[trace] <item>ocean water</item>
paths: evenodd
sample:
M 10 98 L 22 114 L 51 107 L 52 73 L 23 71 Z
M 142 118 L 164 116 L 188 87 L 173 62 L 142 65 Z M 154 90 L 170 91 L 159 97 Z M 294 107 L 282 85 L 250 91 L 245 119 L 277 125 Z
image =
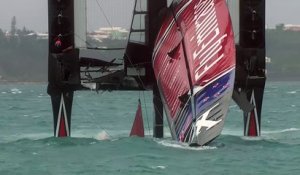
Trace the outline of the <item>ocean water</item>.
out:
M 243 120 L 242 113 L 236 105 L 232 102 L 222 135 L 215 140 L 209 146 L 192 148 L 171 140 L 167 125 L 165 127 L 165 139 L 155 139 L 151 137 L 152 129 L 152 97 L 151 92 L 139 92 L 125 91 L 101 92 L 97 93 L 92 91 L 76 92 L 74 100 L 72 121 L 71 138 L 53 138 L 53 125 L 50 99 L 46 92 L 46 84 L 0 84 L 0 175 L 12 175 L 17 174 L 24 175 L 77 175 L 112 174 L 133 175 L 156 174 L 169 175 L 222 174 L 264 174 L 290 174 L 300 174 L 300 82 L 268 82 L 266 88 L 262 116 L 262 137 L 253 138 L 243 137 Z M 138 98 L 141 98 L 146 132 L 146 138 L 128 137 L 137 105 Z M 109 138 L 103 141 L 103 137 Z

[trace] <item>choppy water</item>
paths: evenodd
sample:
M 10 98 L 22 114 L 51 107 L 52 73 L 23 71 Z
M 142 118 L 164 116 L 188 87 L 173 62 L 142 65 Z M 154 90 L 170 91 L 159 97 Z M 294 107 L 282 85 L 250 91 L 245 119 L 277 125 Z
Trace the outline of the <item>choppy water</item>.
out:
M 213 142 L 210 146 L 194 148 L 172 141 L 167 127 L 165 129 L 167 139 L 152 139 L 149 130 L 152 126 L 152 108 L 150 92 L 106 92 L 97 94 L 89 91 L 75 93 L 72 123 L 72 138 L 62 139 L 52 137 L 53 133 L 53 127 L 52 114 L 49 97 L 46 93 L 46 84 L 0 84 L 0 175 L 26 174 L 35 175 L 65 175 L 84 174 L 88 175 L 99 174 L 120 174 L 125 175 L 140 174 L 170 174 L 174 175 L 181 174 L 260 174 L 300 174 L 300 82 L 278 82 L 267 84 L 263 107 L 262 130 L 262 136 L 254 139 L 243 137 L 243 126 L 242 113 L 234 103 L 230 106 L 230 111 L 222 135 Z M 141 95 L 147 138 L 128 138 L 139 96 Z M 100 140 L 104 132 L 108 132 L 110 140 Z

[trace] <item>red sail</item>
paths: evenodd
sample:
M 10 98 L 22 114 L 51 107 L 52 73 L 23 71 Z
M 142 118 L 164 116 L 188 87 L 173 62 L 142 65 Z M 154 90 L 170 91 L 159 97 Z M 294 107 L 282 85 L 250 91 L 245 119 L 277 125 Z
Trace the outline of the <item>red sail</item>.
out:
M 143 121 L 142 112 L 140 100 L 139 101 L 138 108 L 136 112 L 135 118 L 131 131 L 130 136 L 135 136 L 144 137 L 144 128 Z
M 231 24 L 231 20 L 227 8 L 226 0 L 191 0 L 184 4 L 180 4 L 176 7 L 174 9 L 176 16 L 176 20 L 184 36 L 185 49 L 188 60 L 193 85 L 204 86 L 212 80 L 231 69 L 235 66 L 235 57 L 234 36 Z
M 160 32 L 161 40 L 157 42 L 154 54 L 153 66 L 156 77 L 159 83 L 159 87 L 162 91 L 163 96 L 167 106 L 167 113 L 169 117 L 174 118 L 182 102 L 180 101 L 178 97 L 183 95 L 190 90 L 187 71 L 186 67 L 181 34 L 177 29 L 175 21 L 168 21 L 169 26 L 162 26 L 166 28 Z

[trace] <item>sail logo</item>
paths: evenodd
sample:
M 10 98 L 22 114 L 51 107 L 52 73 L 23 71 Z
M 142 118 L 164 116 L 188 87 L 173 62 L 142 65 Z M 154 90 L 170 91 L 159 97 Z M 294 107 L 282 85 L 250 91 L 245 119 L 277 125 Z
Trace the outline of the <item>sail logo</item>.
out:
M 227 34 L 221 34 L 220 29 L 217 18 L 214 0 L 210 0 L 206 1 L 201 1 L 194 6 L 194 16 L 193 20 L 195 28 L 195 36 L 191 38 L 190 42 L 195 42 L 195 39 L 198 47 L 193 53 L 193 59 L 195 63 L 194 72 L 195 70 L 195 80 L 197 81 L 208 71 L 215 65 L 224 57 L 224 53 L 218 55 L 222 48 L 222 42 L 227 36 Z
M 207 131 L 208 130 L 220 123 L 223 120 L 221 119 L 216 121 L 208 120 L 207 119 L 211 111 L 219 105 L 219 103 L 218 103 L 213 106 L 213 107 L 208 110 L 203 114 L 202 115 L 202 116 L 197 119 L 196 124 L 196 133 L 194 134 L 198 134 L 200 133 L 202 128 L 206 128 L 205 130 Z

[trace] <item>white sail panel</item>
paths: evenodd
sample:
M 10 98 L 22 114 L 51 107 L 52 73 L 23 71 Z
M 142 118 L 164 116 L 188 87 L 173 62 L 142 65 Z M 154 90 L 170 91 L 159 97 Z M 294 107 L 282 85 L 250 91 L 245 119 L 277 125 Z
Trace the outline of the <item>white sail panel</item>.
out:
M 75 41 L 75 47 L 78 48 L 84 48 L 88 47 L 86 45 L 87 22 L 86 9 L 86 0 L 78 0 L 74 1 L 74 18 L 76 19 L 74 22 L 75 29 L 74 33 Z
M 227 0 L 227 4 L 229 9 L 232 22 L 232 24 L 235 36 L 235 43 L 239 43 L 239 32 L 240 34 L 239 27 L 239 14 L 240 10 L 239 8 L 240 0 Z

